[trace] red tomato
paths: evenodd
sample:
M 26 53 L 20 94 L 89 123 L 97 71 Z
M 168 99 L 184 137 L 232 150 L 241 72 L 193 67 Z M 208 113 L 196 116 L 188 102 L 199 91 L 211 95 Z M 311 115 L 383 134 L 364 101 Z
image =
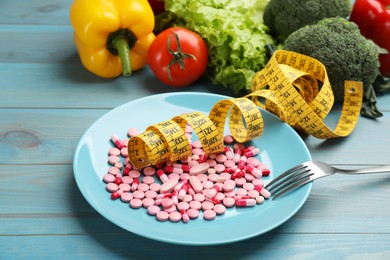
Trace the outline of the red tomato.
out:
M 187 29 L 179 27 L 172 27 L 158 34 L 148 50 L 148 64 L 158 79 L 164 83 L 171 86 L 180 87 L 188 85 L 196 81 L 202 76 L 206 69 L 208 61 L 208 49 L 204 40 L 196 33 Z

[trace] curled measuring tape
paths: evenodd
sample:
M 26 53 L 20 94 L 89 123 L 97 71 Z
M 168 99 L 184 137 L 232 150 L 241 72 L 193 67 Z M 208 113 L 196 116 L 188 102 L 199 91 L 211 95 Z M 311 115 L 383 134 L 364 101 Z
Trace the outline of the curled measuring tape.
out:
M 225 125 L 228 118 L 230 131 L 235 140 L 242 143 L 254 139 L 262 134 L 264 127 L 263 119 L 260 111 L 259 106 L 270 111 L 292 126 L 318 138 L 331 138 L 347 136 L 351 133 L 357 122 L 362 104 L 363 90 L 361 82 L 351 81 L 346 81 L 344 101 L 341 116 L 335 130 L 331 130 L 323 121 L 330 111 L 335 101 L 325 68 L 319 61 L 307 56 L 287 51 L 276 51 L 264 69 L 256 74 L 253 81 L 252 92 L 245 97 L 222 100 L 216 103 L 211 110 L 208 116 L 200 112 L 193 112 L 176 116 L 170 120 L 158 123 L 148 127 L 145 132 L 131 138 L 128 144 L 128 153 L 130 162 L 137 168 L 141 168 L 151 165 L 155 165 L 168 161 L 174 161 L 188 157 L 192 155 L 190 143 L 185 133 L 186 126 L 190 125 L 202 144 L 205 154 L 222 152 L 224 150 L 223 139 Z M 318 82 L 322 82 L 321 88 Z

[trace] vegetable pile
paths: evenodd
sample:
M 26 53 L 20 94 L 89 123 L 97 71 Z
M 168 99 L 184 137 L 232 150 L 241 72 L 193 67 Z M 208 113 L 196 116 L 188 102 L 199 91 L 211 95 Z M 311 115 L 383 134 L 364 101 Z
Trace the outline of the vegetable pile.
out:
M 209 58 L 208 66 L 205 76 L 210 79 L 215 84 L 219 84 L 231 88 L 236 95 L 240 92 L 250 92 L 253 75 L 267 64 L 266 45 L 276 43 L 269 33 L 268 29 L 262 22 L 262 13 L 268 0 L 249 0 L 245 1 L 223 0 L 216 1 L 202 0 L 195 1 L 191 0 L 176 1 L 174 0 L 165 0 L 165 8 L 168 12 L 159 17 L 156 22 L 156 29 L 160 31 L 173 25 L 185 27 L 198 33 L 206 42 L 208 46 Z

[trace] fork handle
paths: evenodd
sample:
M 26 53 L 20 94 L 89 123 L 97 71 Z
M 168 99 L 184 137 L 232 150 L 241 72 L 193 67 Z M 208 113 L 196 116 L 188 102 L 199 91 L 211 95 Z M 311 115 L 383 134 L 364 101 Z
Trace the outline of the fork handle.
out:
M 373 167 L 358 169 L 350 169 L 352 170 L 346 169 L 338 169 L 337 168 L 336 173 L 347 174 L 362 174 L 377 173 L 390 172 L 390 165 L 385 165 L 381 166 Z

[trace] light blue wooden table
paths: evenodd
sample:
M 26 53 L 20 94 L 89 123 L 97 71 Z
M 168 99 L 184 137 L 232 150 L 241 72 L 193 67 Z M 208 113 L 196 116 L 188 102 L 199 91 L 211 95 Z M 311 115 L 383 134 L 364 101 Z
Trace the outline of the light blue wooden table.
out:
M 86 201 L 79 191 L 73 176 L 72 161 L 76 145 L 84 132 L 93 122 L 113 108 L 140 97 L 177 90 L 162 85 L 154 77 L 148 68 L 138 72 L 131 78 L 122 78 L 107 80 L 93 76 L 82 67 L 73 44 L 69 15 L 70 0 L 35 1 L 2 0 L 0 6 L 0 259 L 24 258 L 29 259 L 61 259 L 84 258 L 107 259 L 119 258 L 138 259 L 184 259 L 191 256 L 200 259 L 236 258 L 249 259 L 390 259 L 390 174 L 355 176 L 333 176 L 315 182 L 309 198 L 296 215 L 283 225 L 264 235 L 237 243 L 207 247 L 197 247 L 173 245 L 146 239 L 123 230 L 102 217 Z M 347 138 L 323 141 L 310 137 L 303 138 L 314 159 L 328 162 L 334 165 L 347 168 L 390 164 L 390 94 L 378 98 L 379 107 L 385 115 L 377 120 L 361 118 L 353 134 Z M 203 81 L 179 91 L 196 91 L 232 95 L 228 90 Z M 335 111 L 330 117 L 338 119 Z

